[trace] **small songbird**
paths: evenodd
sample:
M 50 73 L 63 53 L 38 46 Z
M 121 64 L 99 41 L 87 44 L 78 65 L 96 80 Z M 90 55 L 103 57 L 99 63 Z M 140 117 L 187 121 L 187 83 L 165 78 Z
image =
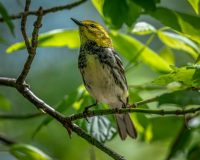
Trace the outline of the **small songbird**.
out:
M 120 108 L 128 106 L 128 89 L 127 82 L 121 60 L 113 48 L 112 41 L 107 32 L 103 27 L 94 21 L 88 20 L 79 21 L 73 18 L 71 18 L 79 27 L 79 31 L 81 44 L 79 57 L 78 60 L 78 66 L 80 70 L 84 84 L 87 90 L 90 94 L 95 99 L 97 103 L 103 103 L 107 104 L 112 108 Z M 125 140 L 128 135 L 133 138 L 137 138 L 137 133 L 135 128 L 128 113 L 123 114 L 115 114 L 119 134 L 122 140 Z

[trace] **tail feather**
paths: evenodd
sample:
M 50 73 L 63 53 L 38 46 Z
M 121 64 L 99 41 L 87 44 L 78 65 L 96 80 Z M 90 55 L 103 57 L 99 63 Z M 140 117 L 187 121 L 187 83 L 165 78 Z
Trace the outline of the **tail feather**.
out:
M 130 117 L 128 113 L 124 114 L 117 114 L 115 115 L 118 128 L 119 134 L 122 140 L 125 140 L 127 136 L 128 135 L 133 138 L 136 138 L 137 137 L 137 133 L 135 128 Z

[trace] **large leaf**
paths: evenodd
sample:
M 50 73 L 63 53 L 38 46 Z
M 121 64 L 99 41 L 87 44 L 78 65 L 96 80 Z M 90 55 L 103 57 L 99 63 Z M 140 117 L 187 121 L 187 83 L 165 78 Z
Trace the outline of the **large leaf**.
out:
M 91 135 L 99 141 L 102 142 L 104 142 L 112 139 L 116 133 L 116 129 L 113 126 L 109 119 L 103 116 L 97 116 L 89 118 L 89 123 L 87 125 L 87 130 L 90 134 Z
M 146 22 L 137 22 L 133 28 L 131 32 L 132 33 L 140 35 L 145 35 L 153 33 L 156 31 L 156 28 L 150 24 Z
M 200 0 L 187 0 L 190 4 L 194 10 L 197 15 L 199 14 L 199 4 Z
M 178 106 L 183 107 L 189 105 L 200 105 L 200 92 L 196 90 L 179 90 L 181 91 L 176 91 L 171 93 L 167 93 L 160 96 L 159 96 L 158 100 L 159 104 L 158 104 L 159 106 L 163 104 L 174 104 Z
M 10 149 L 10 153 L 14 156 L 19 160 L 52 160 L 52 158 L 51 158 L 43 152 L 37 148 L 30 145 L 24 144 L 15 144 L 13 145 L 12 145 Z
M 0 96 L 0 109 L 9 110 L 11 107 L 11 102 L 5 97 L 1 95 Z
M 182 36 L 182 35 L 170 32 L 164 31 L 159 31 L 157 32 L 159 37 L 163 43 L 164 43 L 168 46 L 172 48 L 185 51 L 190 54 L 196 59 L 198 55 L 199 51 L 199 47 L 192 41 L 186 37 Z
M 197 41 L 196 42 L 200 43 L 200 29 L 199 31 L 200 25 L 200 17 L 195 16 L 186 14 L 184 13 L 179 12 L 168 9 L 167 8 L 159 7 L 154 12 L 150 12 L 150 15 L 157 19 L 165 25 L 170 27 L 178 31 L 183 33 L 187 36 L 193 40 Z
M 0 3 L 0 15 L 1 15 L 3 19 L 6 23 L 10 30 L 13 35 L 14 35 L 14 24 L 12 22 L 11 17 L 10 19 L 9 15 L 7 11 L 1 2 Z
M 175 57 L 172 51 L 169 47 L 166 47 L 162 49 L 159 54 L 167 63 L 168 61 L 168 64 L 173 65 L 175 65 Z
M 130 61 L 139 53 L 139 59 L 152 68 L 158 71 L 163 72 L 170 72 L 171 70 L 167 62 L 164 61 L 159 55 L 149 48 L 145 46 L 133 37 L 124 34 L 113 32 L 110 35 L 112 38 L 114 45 L 114 46 L 118 52 L 124 56 L 124 57 Z M 141 51 L 140 53 L 138 52 Z
M 119 28 L 121 27 L 123 23 L 125 23 L 129 26 L 131 26 L 136 20 L 140 14 L 141 8 L 134 3 L 130 1 L 114 0 L 107 0 L 104 2 L 103 9 L 103 13 L 105 21 L 113 27 L 118 29 Z
M 106 0 L 92 0 L 92 3 L 97 10 L 101 15 L 102 17 L 103 15 L 103 9 L 104 1 Z
M 148 1 L 140 0 L 131 0 L 133 1 L 139 5 L 146 10 L 155 10 L 156 8 L 156 3 L 159 3 L 161 1 L 159 0 L 146 0 Z
M 153 81 L 152 83 L 157 85 L 166 86 L 170 84 L 171 83 L 172 83 L 176 82 L 180 84 L 182 88 L 198 87 L 198 86 L 200 82 L 200 77 L 193 77 L 194 73 L 195 73 L 195 69 L 188 69 L 185 67 L 181 68 L 176 69 L 172 72 L 168 74 L 164 75 L 162 75 Z
M 68 30 L 58 29 L 60 30 L 55 30 L 41 34 L 39 36 L 38 42 L 39 42 L 38 46 L 43 47 L 61 47 L 66 46 L 73 49 L 76 48 L 78 48 L 80 46 L 80 42 L 78 34 L 78 30 Z M 11 53 L 15 51 L 20 50 L 25 48 L 25 43 L 23 42 L 19 42 L 14 44 L 8 47 L 6 51 L 7 53 Z

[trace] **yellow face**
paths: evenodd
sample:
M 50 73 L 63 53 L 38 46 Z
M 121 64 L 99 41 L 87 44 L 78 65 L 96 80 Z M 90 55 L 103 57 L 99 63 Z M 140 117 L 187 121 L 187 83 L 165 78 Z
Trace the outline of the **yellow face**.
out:
M 104 47 L 112 47 L 112 42 L 107 32 L 102 26 L 95 22 L 90 20 L 78 21 L 72 18 L 72 20 L 79 26 L 79 30 L 81 42 L 81 44 L 87 43 L 85 42 L 89 41 L 93 41 L 97 43 L 97 45 Z

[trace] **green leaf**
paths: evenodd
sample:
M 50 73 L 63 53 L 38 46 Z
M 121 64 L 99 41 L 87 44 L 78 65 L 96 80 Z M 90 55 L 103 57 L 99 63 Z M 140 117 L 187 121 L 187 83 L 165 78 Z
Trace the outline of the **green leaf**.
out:
M 0 96 L 0 109 L 9 110 L 10 109 L 12 105 L 10 101 L 5 97 L 1 95 Z
M 153 12 L 150 12 L 150 15 L 158 20 L 165 25 L 170 27 L 182 33 L 187 36 L 191 39 L 199 43 L 200 43 L 200 29 L 199 31 L 200 25 L 200 17 L 195 16 L 171 10 L 166 8 L 160 7 Z
M 194 10 L 197 15 L 199 14 L 199 4 L 200 0 L 187 0 L 190 4 Z
M 194 72 L 195 74 L 195 69 L 187 69 L 186 67 L 182 67 L 182 68 L 175 69 L 174 71 L 168 74 L 162 75 L 153 81 L 152 83 L 157 85 L 166 86 L 174 82 L 176 82 L 180 83 L 181 87 L 183 88 L 194 87 L 198 87 L 198 85 L 200 81 L 200 77 L 197 77 L 193 78 Z
M 149 0 L 145 1 L 141 0 L 131 0 L 133 1 L 137 4 L 139 5 L 146 10 L 155 10 L 156 8 L 156 3 L 159 3 L 161 1 L 159 0 Z
M 99 141 L 101 142 L 105 142 L 112 139 L 116 133 L 116 129 L 113 127 L 111 122 L 104 116 L 97 116 L 89 118 L 89 123 L 87 123 L 87 130 L 90 134 L 91 135 Z
M 55 30 L 41 34 L 39 35 L 38 44 L 39 42 L 38 46 L 43 47 L 62 47 L 66 46 L 72 49 L 77 48 L 80 46 L 80 42 L 78 32 L 78 30 L 68 30 L 58 29 L 60 30 Z M 8 47 L 6 51 L 7 53 L 11 53 L 15 51 L 22 50 L 20 49 L 25 49 L 25 43 L 23 42 L 18 42 Z
M 199 51 L 199 47 L 192 41 L 186 37 L 179 34 L 174 33 L 165 31 L 158 31 L 157 33 L 161 41 L 169 47 L 171 48 L 185 51 L 190 54 L 196 59 L 198 55 Z
M 153 33 L 156 31 L 156 28 L 150 24 L 146 22 L 138 22 L 138 24 L 137 22 L 131 32 L 132 33 L 139 35 L 145 35 Z
M 125 23 L 130 27 L 136 20 L 139 16 L 141 11 L 140 7 L 138 6 L 134 3 L 130 1 L 114 0 L 106 0 L 104 3 L 103 8 L 103 12 L 104 18 L 106 22 L 107 23 L 111 25 L 111 27 L 118 29 Z
M 19 160 L 52 160 L 52 158 L 51 158 L 43 152 L 37 148 L 26 144 L 16 144 L 12 145 L 10 149 L 10 153 L 14 156 Z
M 169 66 L 159 55 L 149 48 L 144 46 L 144 45 L 134 38 L 130 36 L 124 34 L 113 32 L 110 35 L 113 41 L 114 46 L 116 50 L 126 58 L 126 59 L 131 60 L 135 57 L 137 53 L 139 53 L 139 59 L 152 68 L 160 72 L 170 72 L 171 70 L 171 68 Z M 142 49 L 144 49 L 140 53 L 138 52 Z
M 187 147 L 188 148 L 192 135 L 192 134 L 191 130 L 187 129 L 183 123 L 182 126 L 179 132 L 175 138 L 174 143 L 173 143 L 171 148 L 170 149 L 167 159 L 172 159 L 172 157 L 176 157 L 176 156 L 178 153 L 186 151 Z M 174 130 L 174 127 L 173 128 Z
M 11 17 L 10 19 L 9 15 L 7 11 L 1 2 L 0 3 L 0 13 L 3 19 L 6 23 L 8 27 L 9 28 L 11 33 L 12 33 L 13 36 L 14 34 L 14 24 L 12 22 Z
M 198 144 L 197 144 L 193 146 L 189 151 L 187 155 L 187 160 L 195 160 L 199 159 L 200 147 L 200 145 Z
M 175 65 L 175 58 L 173 53 L 169 47 L 166 47 L 162 49 L 159 54 L 166 62 L 168 62 L 169 65 Z
M 102 17 L 103 15 L 103 9 L 104 1 L 106 0 L 92 0 L 92 3 L 97 10 L 100 14 Z
M 176 91 L 171 93 L 167 93 L 162 95 L 158 97 L 158 102 L 159 102 L 158 104 L 159 106 L 165 104 L 176 104 L 178 106 L 183 107 L 189 105 L 200 105 L 200 93 L 198 91 L 194 90 L 179 90 L 181 91 Z

